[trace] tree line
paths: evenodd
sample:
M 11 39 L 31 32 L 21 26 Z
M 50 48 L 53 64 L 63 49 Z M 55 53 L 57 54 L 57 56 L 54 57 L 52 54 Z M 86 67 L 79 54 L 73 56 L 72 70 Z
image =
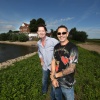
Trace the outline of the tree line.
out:
M 11 30 L 9 34 L 9 31 L 8 33 L 4 33 L 0 34 L 0 41 L 11 41 L 12 42 L 17 41 L 24 42 L 29 40 L 28 35 L 27 35 L 23 33 L 19 34 L 13 33 L 13 30 L 11 34 Z
M 9 30 L 9 32 L 0 34 L 0 41 L 4 41 L 8 40 L 13 41 L 23 41 L 21 42 L 25 41 L 28 41 L 28 36 L 25 34 L 24 33 L 18 34 L 16 34 L 20 32 L 19 31 L 15 31 Z M 69 37 L 68 38 L 72 40 L 83 42 L 85 42 L 86 41 L 88 36 L 86 32 L 84 31 L 78 31 L 75 27 L 73 28 L 69 31 Z M 37 26 L 40 24 L 44 24 L 46 26 L 44 19 L 40 18 L 39 17 L 36 21 L 36 19 L 32 19 L 30 22 L 29 27 L 30 32 L 37 32 Z M 52 33 L 52 37 L 57 38 L 56 31 L 57 33 L 56 29 L 55 32 L 52 28 L 50 33 Z

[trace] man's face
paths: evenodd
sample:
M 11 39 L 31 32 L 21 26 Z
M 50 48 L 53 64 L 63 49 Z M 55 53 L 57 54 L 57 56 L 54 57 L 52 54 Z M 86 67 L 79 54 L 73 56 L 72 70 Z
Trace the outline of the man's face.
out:
M 39 38 L 44 38 L 46 36 L 46 32 L 44 28 L 45 27 L 38 27 L 38 31 L 37 31 Z
M 67 40 L 68 34 L 69 34 L 65 28 L 59 28 L 57 34 L 57 36 L 60 42 L 63 42 Z

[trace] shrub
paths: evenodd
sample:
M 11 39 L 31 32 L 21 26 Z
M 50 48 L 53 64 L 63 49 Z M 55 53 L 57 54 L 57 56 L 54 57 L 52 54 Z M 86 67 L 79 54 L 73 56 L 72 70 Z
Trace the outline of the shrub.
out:
M 16 34 L 12 34 L 12 41 L 17 41 L 18 39 L 18 35 Z
M 7 39 L 7 34 L 6 33 L 2 33 L 1 35 L 0 33 L 0 40 L 2 41 L 6 41 Z
M 18 35 L 18 41 L 23 42 L 29 41 L 28 40 L 28 36 L 23 33 L 22 33 Z

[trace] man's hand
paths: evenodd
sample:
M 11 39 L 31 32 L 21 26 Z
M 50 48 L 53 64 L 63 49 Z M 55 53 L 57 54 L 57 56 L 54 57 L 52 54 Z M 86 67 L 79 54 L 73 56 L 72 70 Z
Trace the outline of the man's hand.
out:
M 44 64 L 44 62 L 42 58 L 40 58 L 41 66 L 45 65 Z
M 57 79 L 54 78 L 54 74 L 52 73 L 50 73 L 50 78 L 52 82 L 52 85 L 55 87 L 59 87 L 59 83 L 58 83 Z
M 57 79 L 55 79 L 52 81 L 52 85 L 56 88 L 57 87 L 59 87 L 59 83 L 58 83 Z
M 44 64 L 43 60 L 42 62 L 41 60 L 41 66 L 45 65 Z

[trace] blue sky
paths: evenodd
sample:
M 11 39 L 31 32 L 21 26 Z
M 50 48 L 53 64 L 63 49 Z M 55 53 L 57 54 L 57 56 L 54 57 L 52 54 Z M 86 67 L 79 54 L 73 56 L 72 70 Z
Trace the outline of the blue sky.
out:
M 59 25 L 65 25 L 67 26 L 69 30 L 75 27 L 79 31 L 85 31 L 87 34 L 89 39 L 90 38 L 99 38 L 100 40 L 100 0 L 0 0 L 0 33 L 7 32 L 10 30 L 19 30 L 20 24 L 21 26 L 23 22 L 25 22 L 29 24 L 30 20 L 34 19 L 43 18 L 45 21 L 49 32 L 51 29 L 56 30 Z

